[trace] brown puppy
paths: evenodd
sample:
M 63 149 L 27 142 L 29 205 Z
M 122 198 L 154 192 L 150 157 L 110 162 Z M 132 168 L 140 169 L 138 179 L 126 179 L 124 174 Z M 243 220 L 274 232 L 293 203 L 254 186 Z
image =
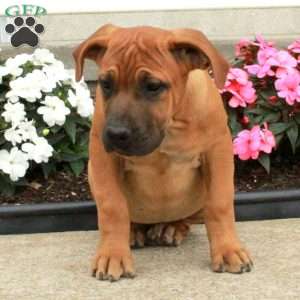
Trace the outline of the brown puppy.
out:
M 90 137 L 89 181 L 92 193 L 97 205 L 99 229 L 101 233 L 101 240 L 91 268 L 98 279 L 118 280 L 121 276 L 133 277 L 134 271 L 130 243 L 142 246 L 149 239 L 160 244 L 179 244 L 188 231 L 189 223 L 204 221 L 209 239 L 212 263 L 212 269 L 217 272 L 227 272 L 240 273 L 251 270 L 252 263 L 248 253 L 241 245 L 235 230 L 233 202 L 234 192 L 233 178 L 234 168 L 231 135 L 227 125 L 227 117 L 217 87 L 222 89 L 229 65 L 200 31 L 186 29 L 170 31 L 149 27 L 121 28 L 110 25 L 102 27 L 78 47 L 74 52 L 77 81 L 82 77 L 84 58 L 93 59 L 100 67 L 98 88 L 96 94 L 96 107 Z M 212 70 L 214 79 L 209 76 L 208 70 Z

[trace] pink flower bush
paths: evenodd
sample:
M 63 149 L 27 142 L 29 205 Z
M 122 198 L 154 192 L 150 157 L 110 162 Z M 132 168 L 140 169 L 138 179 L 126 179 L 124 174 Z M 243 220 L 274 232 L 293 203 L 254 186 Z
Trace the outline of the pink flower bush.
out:
M 244 71 L 238 68 L 231 68 L 227 76 L 227 79 L 224 87 L 223 92 L 228 92 L 232 94 L 232 96 L 229 101 L 229 105 L 234 108 L 240 106 L 245 107 L 249 104 L 254 102 L 256 98 L 255 90 L 252 83 L 248 78 L 248 74 Z
M 233 141 L 234 154 L 238 156 L 241 160 L 256 159 L 259 157 L 260 152 L 271 153 L 272 149 L 276 145 L 274 136 L 272 132 L 268 129 L 266 124 L 264 124 L 264 128 L 262 130 L 259 125 L 254 126 L 251 130 L 245 129 L 238 133 L 237 137 Z
M 257 159 L 268 173 L 270 169 L 272 156 L 267 155 L 279 148 L 288 141 L 294 154 L 300 149 L 299 141 L 300 137 L 300 39 L 290 44 L 287 49 L 278 49 L 273 42 L 266 41 L 262 36 L 257 36 L 254 41 L 243 38 L 235 47 L 235 60 L 228 74 L 222 94 L 223 99 L 227 106 L 229 126 L 234 137 L 233 142 L 234 153 L 242 160 Z M 275 136 L 279 144 L 275 143 Z M 270 126 L 268 130 L 267 122 Z
M 278 92 L 277 92 L 279 97 L 284 98 L 286 102 L 290 105 L 294 105 L 295 101 L 300 103 L 300 76 L 299 72 L 295 70 L 287 73 L 280 78 L 275 81 L 275 87 Z

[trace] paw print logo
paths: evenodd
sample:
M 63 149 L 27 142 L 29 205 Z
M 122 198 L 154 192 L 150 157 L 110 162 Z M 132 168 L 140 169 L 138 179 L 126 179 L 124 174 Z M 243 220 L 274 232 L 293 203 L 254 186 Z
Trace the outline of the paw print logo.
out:
M 14 20 L 14 24 L 10 24 L 12 23 L 6 25 L 5 30 L 7 33 L 12 34 L 11 38 L 11 42 L 12 46 L 17 47 L 23 44 L 26 44 L 32 47 L 38 46 L 37 45 L 39 40 L 38 35 L 44 32 L 44 26 L 41 24 L 36 24 L 36 22 L 34 18 L 30 16 L 25 19 L 26 18 L 20 17 L 16 17 Z

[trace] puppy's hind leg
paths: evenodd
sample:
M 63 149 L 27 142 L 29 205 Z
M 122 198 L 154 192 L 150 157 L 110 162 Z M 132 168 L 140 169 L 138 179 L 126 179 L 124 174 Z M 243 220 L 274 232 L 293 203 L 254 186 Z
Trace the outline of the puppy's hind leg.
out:
M 131 231 L 130 246 L 133 248 L 140 248 L 146 246 L 176 246 L 180 245 L 190 231 L 190 224 L 185 220 L 179 220 L 179 221 L 163 223 L 151 224 L 141 224 L 131 223 Z

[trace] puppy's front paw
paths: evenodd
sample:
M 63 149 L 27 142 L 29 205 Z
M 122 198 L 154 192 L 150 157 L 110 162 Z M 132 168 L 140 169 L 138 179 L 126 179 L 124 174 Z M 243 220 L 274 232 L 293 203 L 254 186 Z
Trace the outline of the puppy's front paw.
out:
M 116 281 L 123 277 L 131 278 L 135 277 L 135 273 L 134 268 L 132 255 L 129 248 L 125 247 L 124 248 L 107 246 L 103 245 L 104 246 L 100 246 L 92 262 L 92 275 L 96 277 L 97 279 L 102 280 Z
M 250 272 L 253 267 L 253 263 L 247 250 L 239 246 L 225 246 L 213 249 L 212 256 L 212 270 L 219 273 L 226 272 L 238 274 L 241 274 L 245 272 Z

